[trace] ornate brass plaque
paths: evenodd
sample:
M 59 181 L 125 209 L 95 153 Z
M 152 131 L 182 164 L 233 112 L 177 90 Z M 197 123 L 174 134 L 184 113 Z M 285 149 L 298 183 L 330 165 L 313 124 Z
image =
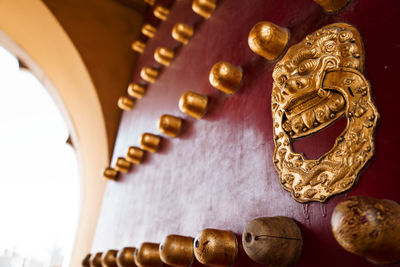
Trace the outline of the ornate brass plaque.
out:
M 290 192 L 298 202 L 324 201 L 331 196 L 341 193 L 351 188 L 357 180 L 358 174 L 374 154 L 374 132 L 379 114 L 371 98 L 370 85 L 363 75 L 364 54 L 362 42 L 358 31 L 350 25 L 343 23 L 337 23 L 326 26 L 307 36 L 304 40 L 288 49 L 287 53 L 276 65 L 273 72 L 272 109 L 275 148 L 273 160 L 281 183 L 286 190 Z M 332 149 L 316 160 L 309 160 L 302 154 L 294 152 L 291 145 L 295 139 L 305 137 L 324 129 L 343 115 L 347 117 L 347 125 L 345 129 L 336 140 Z

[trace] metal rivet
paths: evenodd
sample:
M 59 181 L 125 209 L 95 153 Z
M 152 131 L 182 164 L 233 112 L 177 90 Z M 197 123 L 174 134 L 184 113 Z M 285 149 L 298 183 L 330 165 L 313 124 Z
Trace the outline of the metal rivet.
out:
M 208 101 L 208 97 L 203 95 L 201 95 L 190 91 L 183 94 L 180 98 L 179 103 L 179 107 L 182 112 L 193 117 L 198 119 L 202 118 L 205 114 L 207 110 Z
M 119 176 L 119 172 L 115 169 L 110 167 L 108 167 L 103 170 L 103 175 L 106 179 L 111 180 L 117 180 L 118 176 Z
M 140 41 L 134 41 L 131 46 L 133 50 L 139 53 L 143 53 L 146 47 L 146 44 L 144 42 Z
M 192 10 L 197 14 L 207 19 L 211 16 L 216 7 L 216 0 L 193 0 L 192 5 Z
M 215 88 L 228 94 L 232 94 L 236 92 L 240 85 L 243 76 L 241 68 L 233 65 L 227 62 L 218 62 L 211 68 L 209 76 L 209 80 L 211 85 Z
M 157 5 L 154 9 L 153 13 L 155 17 L 156 17 L 161 20 L 165 21 L 167 18 L 169 14 L 169 9 L 160 5 Z
M 172 35 L 173 39 L 186 45 L 190 40 L 194 33 L 194 29 L 193 26 L 187 24 L 181 23 L 176 23 L 172 30 Z
M 116 170 L 121 172 L 126 173 L 128 172 L 131 166 L 131 163 L 124 158 L 122 157 L 118 157 L 116 161 L 115 168 Z
M 143 25 L 142 30 L 141 29 L 142 34 L 150 38 L 153 38 L 156 32 L 156 28 L 152 25 L 148 24 L 144 24 L 146 25 Z
M 102 267 L 102 261 L 101 263 L 102 254 L 103 253 L 99 252 L 93 255 L 92 256 L 90 260 L 90 266 L 93 267 Z
M 156 49 L 154 55 L 154 59 L 159 63 L 165 66 L 169 66 L 174 57 L 175 54 L 174 51 L 165 47 L 160 47 Z
M 118 251 L 119 250 L 108 250 L 104 255 L 103 253 L 102 260 L 102 266 L 105 267 L 118 267 L 117 264 L 116 258 Z
M 166 114 L 164 114 L 159 118 L 158 123 L 158 128 L 160 132 L 169 136 L 173 138 L 176 137 L 179 133 L 181 129 L 182 124 L 182 120 L 178 117 L 172 115 Z
M 135 267 L 137 266 L 134 260 L 134 257 L 136 249 L 135 247 L 125 247 L 118 252 L 117 257 L 117 261 L 118 267 Z
M 321 6 L 325 11 L 329 13 L 336 12 L 344 8 L 351 0 L 314 0 L 314 2 L 315 2 Z
M 150 67 L 143 67 L 140 74 L 141 78 L 146 81 L 150 83 L 154 83 L 155 82 L 157 78 L 159 73 L 158 69 Z
M 131 99 L 127 97 L 123 96 L 121 96 L 118 100 L 118 107 L 123 110 L 129 111 L 130 110 L 134 107 L 135 103 L 134 100 Z
M 163 264 L 160 258 L 159 249 L 159 244 L 155 243 L 150 243 L 146 242 L 141 244 L 140 249 L 136 250 L 134 258 L 135 258 L 135 262 L 138 266 L 145 267 L 149 266 L 154 267 L 162 266 Z
M 149 133 L 143 133 L 139 138 L 139 143 L 141 148 L 149 152 L 154 153 L 158 151 L 161 142 L 161 138 L 160 136 Z
M 126 154 L 126 160 L 130 162 L 136 164 L 140 164 L 143 160 L 144 156 L 144 152 L 141 148 L 134 146 L 132 146 L 128 148 L 128 150 Z
M 197 260 L 201 263 L 206 265 L 215 266 L 231 266 L 235 260 L 237 256 L 238 250 L 238 242 L 235 235 L 231 231 L 227 231 L 214 229 L 204 229 L 195 237 L 195 243 L 199 246 L 195 246 L 194 253 Z
M 285 48 L 289 40 L 289 31 L 285 28 L 276 25 L 270 22 L 258 22 L 252 29 L 249 34 L 248 39 L 248 43 L 251 50 L 255 53 L 271 61 L 277 59 L 281 55 Z
M 128 87 L 127 94 L 132 97 L 137 99 L 141 99 L 145 93 L 146 87 L 143 85 L 136 83 L 131 83 Z
M 168 235 L 161 244 L 159 250 L 161 260 L 165 263 L 169 265 L 182 267 L 191 266 L 194 258 L 193 238 L 192 237 L 176 235 Z

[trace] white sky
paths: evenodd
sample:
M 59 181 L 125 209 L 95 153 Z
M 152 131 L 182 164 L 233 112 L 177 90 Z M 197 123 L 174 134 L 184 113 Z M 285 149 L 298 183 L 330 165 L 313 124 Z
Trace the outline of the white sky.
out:
M 29 71 L 19 71 L 17 59 L 0 46 L 0 252 L 6 248 L 10 249 L 14 248 L 26 257 L 47 258 L 50 251 L 55 243 L 65 249 L 68 257 L 74 240 L 79 207 L 79 176 L 75 153 L 71 147 L 65 143 L 68 136 L 68 131 L 61 115 L 52 99 L 40 82 Z

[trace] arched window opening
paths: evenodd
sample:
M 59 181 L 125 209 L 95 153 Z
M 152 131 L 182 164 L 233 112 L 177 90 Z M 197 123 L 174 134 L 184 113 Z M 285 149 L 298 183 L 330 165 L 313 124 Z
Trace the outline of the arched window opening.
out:
M 0 266 L 5 267 L 29 266 L 34 267 L 49 266 L 53 267 L 68 266 L 74 244 L 80 206 L 80 183 L 77 157 L 69 138 L 69 132 L 65 122 L 59 110 L 51 97 L 38 79 L 27 70 L 20 67 L 17 59 L 4 48 L 0 47 L 0 174 L 0 210 L 1 214 L 0 227 Z

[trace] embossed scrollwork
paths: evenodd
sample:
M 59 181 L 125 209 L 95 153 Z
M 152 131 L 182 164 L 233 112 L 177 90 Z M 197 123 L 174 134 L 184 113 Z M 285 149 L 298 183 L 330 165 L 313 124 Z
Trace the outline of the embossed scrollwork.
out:
M 307 36 L 304 40 L 290 48 L 282 59 L 276 65 L 273 72 L 272 109 L 275 147 L 274 156 L 274 165 L 279 174 L 279 178 L 282 185 L 298 202 L 323 201 L 332 196 L 350 189 L 357 180 L 359 173 L 374 154 L 374 132 L 379 115 L 375 106 L 372 101 L 369 82 L 363 77 L 364 52 L 359 32 L 353 26 L 343 23 L 337 23 L 326 26 Z M 347 126 L 337 139 L 332 149 L 316 160 L 307 160 L 303 154 L 294 152 L 291 145 L 295 139 L 308 136 L 325 128 L 344 115 L 347 119 Z

